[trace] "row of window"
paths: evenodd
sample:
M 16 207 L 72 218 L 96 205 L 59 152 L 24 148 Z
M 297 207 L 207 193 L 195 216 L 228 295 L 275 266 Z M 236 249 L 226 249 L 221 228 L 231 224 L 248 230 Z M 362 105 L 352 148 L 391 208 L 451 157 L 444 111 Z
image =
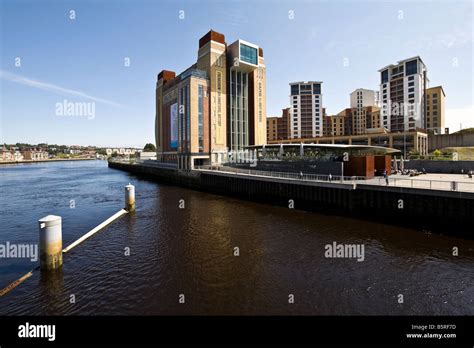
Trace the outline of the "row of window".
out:
M 203 152 L 204 150 L 204 121 L 203 117 L 204 99 L 204 86 L 202 85 L 198 85 L 198 144 L 199 152 Z
M 291 85 L 290 87 L 291 95 L 296 96 L 294 95 L 305 94 L 321 94 L 321 85 L 319 84 L 303 84 L 299 85 Z

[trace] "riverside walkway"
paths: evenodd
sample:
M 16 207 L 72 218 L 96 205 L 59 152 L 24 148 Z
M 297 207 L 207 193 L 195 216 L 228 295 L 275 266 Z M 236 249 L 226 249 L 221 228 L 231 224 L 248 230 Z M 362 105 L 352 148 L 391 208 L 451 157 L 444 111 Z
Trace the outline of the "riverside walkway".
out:
M 194 170 L 209 172 L 217 172 L 241 175 L 264 177 L 269 177 L 286 179 L 328 183 L 345 185 L 350 184 L 376 186 L 385 186 L 396 187 L 445 191 L 474 192 L 474 180 L 465 175 L 459 174 L 425 174 L 414 177 L 398 174 L 389 176 L 388 185 L 383 177 L 376 177 L 369 179 L 363 177 L 345 176 L 343 177 L 304 173 L 300 173 L 278 172 L 246 169 L 224 166 L 199 166 Z

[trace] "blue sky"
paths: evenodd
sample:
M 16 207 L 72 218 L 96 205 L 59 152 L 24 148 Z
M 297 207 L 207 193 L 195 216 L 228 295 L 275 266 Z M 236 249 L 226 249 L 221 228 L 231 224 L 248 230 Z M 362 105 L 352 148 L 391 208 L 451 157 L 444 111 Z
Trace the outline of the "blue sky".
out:
M 379 89 L 379 68 L 419 54 L 427 65 L 431 86 L 442 85 L 446 93 L 447 125 L 454 131 L 460 128 L 474 127 L 473 65 L 473 3 L 469 1 L 414 1 L 410 2 L 344 1 L 135 1 L 41 1 L 1 0 L 1 57 L 0 68 L 1 122 L 0 143 L 37 142 L 107 146 L 141 146 L 154 140 L 155 90 L 156 76 L 163 68 L 180 72 L 196 61 L 199 38 L 211 28 L 224 34 L 228 43 L 240 38 L 263 47 L 267 70 L 267 116 L 277 116 L 289 103 L 289 83 L 294 81 L 323 80 L 323 103 L 329 114 L 334 114 L 349 106 L 349 93 L 356 88 Z M 94 117 L 57 115 L 56 105 L 66 100 L 72 102 L 95 102 Z M 76 19 L 70 20 L 70 10 L 75 11 Z M 123 66 L 127 57 L 131 60 L 129 67 Z M 15 66 L 16 58 L 21 58 L 21 66 Z

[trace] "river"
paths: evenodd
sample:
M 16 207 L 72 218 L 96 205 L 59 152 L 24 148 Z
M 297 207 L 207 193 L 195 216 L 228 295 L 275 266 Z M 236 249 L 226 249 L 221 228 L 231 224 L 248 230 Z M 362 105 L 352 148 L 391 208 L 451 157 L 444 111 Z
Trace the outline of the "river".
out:
M 105 161 L 77 161 L 0 166 L 0 244 L 38 243 L 38 219 L 49 214 L 62 216 L 64 247 L 122 208 L 124 204 L 124 186 L 130 182 L 136 187 L 137 211 L 122 217 L 65 255 L 62 271 L 51 274 L 36 272 L 22 284 L 0 299 L 0 315 L 150 315 L 154 314 L 349 315 L 474 315 L 474 241 L 344 217 L 318 214 L 229 198 L 151 182 L 122 171 L 108 168 Z M 0 289 L 40 264 L 28 259 L 0 258 Z M 334 243 L 364 245 L 364 259 L 360 262 L 353 258 L 325 258 L 325 246 Z M 452 256 L 453 247 L 459 248 L 459 256 Z

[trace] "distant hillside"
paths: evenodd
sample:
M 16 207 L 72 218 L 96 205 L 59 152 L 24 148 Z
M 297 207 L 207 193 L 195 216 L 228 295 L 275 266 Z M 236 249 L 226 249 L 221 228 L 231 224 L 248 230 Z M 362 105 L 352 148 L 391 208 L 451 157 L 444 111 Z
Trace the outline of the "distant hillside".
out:
M 467 129 L 463 129 L 459 131 L 452 133 L 453 134 L 461 134 L 474 133 L 474 128 L 465 128 Z

